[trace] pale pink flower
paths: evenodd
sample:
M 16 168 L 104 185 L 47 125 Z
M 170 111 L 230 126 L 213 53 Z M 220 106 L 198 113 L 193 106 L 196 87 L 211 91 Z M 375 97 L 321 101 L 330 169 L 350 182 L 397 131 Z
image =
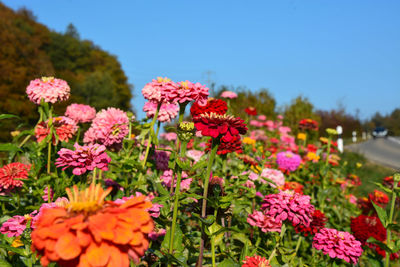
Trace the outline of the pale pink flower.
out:
M 254 182 L 250 181 L 252 180 L 248 180 L 242 185 L 248 188 L 254 188 L 257 186 L 255 186 Z
M 291 171 L 295 171 L 299 166 L 301 162 L 301 157 L 297 154 L 294 153 L 290 151 L 285 151 L 277 154 L 276 161 L 277 164 L 280 169 Z
M 163 122 L 169 122 L 174 118 L 176 117 L 179 111 L 179 106 L 176 104 L 166 103 L 162 103 L 157 118 L 158 121 Z M 158 104 L 155 102 L 149 101 L 148 103 L 147 101 L 143 107 L 143 111 L 146 112 L 146 116 L 149 118 L 153 118 L 156 112 Z
M 259 177 L 259 175 L 253 172 L 250 172 L 248 178 L 253 181 L 256 181 Z
M 39 105 L 42 98 L 46 102 L 52 103 L 53 104 L 59 101 L 63 101 L 68 99 L 70 95 L 70 88 L 65 80 L 58 79 L 51 77 L 43 77 L 40 79 L 36 79 L 31 81 L 26 90 L 29 99 L 34 103 Z
M 209 94 L 209 90 L 206 86 L 199 83 L 193 83 L 189 81 L 178 82 L 178 87 L 169 87 L 165 88 L 167 101 L 173 103 L 187 103 L 192 101 L 196 101 L 199 105 L 204 106 L 207 104 L 207 99 Z
M 274 187 L 278 186 L 279 187 L 284 186 L 285 182 L 285 178 L 283 173 L 281 171 L 274 169 L 266 168 L 264 169 L 263 169 L 260 176 L 268 179 L 273 181 L 276 185 L 269 183 L 270 186 Z M 260 181 L 264 183 L 268 182 L 264 180 L 265 179 L 260 178 Z
M 170 188 L 172 184 L 172 180 L 173 172 L 172 170 L 167 170 L 165 171 L 164 171 L 160 178 L 160 180 L 163 182 L 161 183 L 169 188 Z M 180 191 L 185 191 L 189 189 L 192 181 L 192 178 L 186 178 L 189 176 L 184 172 L 182 172 L 182 178 L 180 187 Z M 174 183 L 173 186 L 176 187 L 176 185 L 177 175 L 175 175 Z
M 276 222 L 288 220 L 295 225 L 301 224 L 308 227 L 312 219 L 312 215 L 314 211 L 314 206 L 310 202 L 311 197 L 306 195 L 302 195 L 291 191 L 281 191 L 277 194 L 266 195 L 263 201 L 262 205 L 262 209 L 267 216 L 273 217 Z
M 221 93 L 221 97 L 223 98 L 227 98 L 232 99 L 237 98 L 238 95 L 234 92 L 230 91 L 225 91 Z
M 275 123 L 273 122 L 275 121 L 270 120 L 266 120 L 268 121 L 264 122 L 264 126 L 267 127 L 268 130 L 270 131 L 274 131 L 276 127 Z
M 256 120 L 250 120 L 249 124 L 252 126 L 257 127 L 262 127 L 264 125 L 263 122 L 260 122 Z
M 363 251 L 360 241 L 356 240 L 354 236 L 347 232 L 338 231 L 337 229 L 323 228 L 314 236 L 313 243 L 313 247 L 317 249 L 322 251 L 326 255 L 328 255 L 332 258 L 337 258 L 342 259 L 349 263 L 357 264 L 358 258 L 362 255 Z
M 277 222 L 273 218 L 266 215 L 263 212 L 255 210 L 253 213 L 248 215 L 247 221 L 250 225 L 255 226 L 260 228 L 262 232 L 281 232 L 282 223 L 281 221 Z
M 162 204 L 152 203 L 152 207 L 145 210 L 149 212 L 149 214 L 154 218 L 158 218 L 160 215 L 160 210 L 163 206 Z M 123 204 L 130 199 L 131 199 L 134 197 L 143 196 L 143 193 L 139 192 L 135 192 L 135 195 L 132 195 L 128 197 L 123 197 L 120 199 L 116 199 L 114 202 L 114 203 L 119 204 Z M 150 201 L 151 202 L 154 198 L 154 194 L 153 196 L 151 192 L 149 195 L 146 195 L 146 201 Z
M 160 134 L 160 138 L 164 139 L 168 141 L 175 141 L 177 138 L 177 134 L 173 132 L 170 132 L 166 133 L 162 133 Z
M 170 98 L 168 96 L 169 92 L 175 90 L 178 86 L 179 85 L 174 82 L 173 82 L 168 78 L 157 77 L 157 79 L 153 79 L 152 82 L 146 84 L 142 90 L 142 93 L 145 99 L 158 103 L 165 102 L 172 102 L 167 100 Z
M 280 126 L 278 129 L 279 133 L 283 135 L 287 135 L 290 131 L 291 133 L 291 128 L 286 126 Z
M 186 153 L 186 154 L 189 158 L 193 159 L 195 163 L 199 161 L 204 154 L 204 151 L 203 151 L 192 149 L 193 150 L 188 150 Z
M 108 171 L 108 165 L 111 159 L 105 151 L 106 147 L 103 145 L 96 144 L 92 144 L 85 146 L 81 146 L 77 143 L 74 145 L 75 149 L 74 151 L 69 149 L 63 148 L 58 152 L 59 157 L 54 164 L 58 167 L 63 167 L 62 171 L 69 167 L 73 168 L 72 174 L 76 175 L 82 175 L 87 171 L 91 171 L 97 168 L 104 171 Z
M 119 109 L 115 108 L 102 109 L 99 113 L 98 113 L 93 121 L 91 126 L 85 134 L 84 139 L 84 143 L 95 143 L 97 142 L 108 147 L 116 147 L 118 148 L 122 146 L 122 142 L 125 136 L 128 135 L 129 131 L 128 127 L 129 121 L 127 114 L 123 111 Z
M 283 115 L 278 115 L 277 118 L 279 120 L 283 120 L 284 116 L 283 118 Z
M 65 116 L 70 118 L 77 122 L 78 123 L 85 123 L 90 122 L 95 118 L 96 114 L 96 109 L 88 105 L 74 103 L 68 106 L 65 113 Z
M 257 129 L 259 130 L 254 130 L 250 132 L 250 138 L 251 138 L 258 141 L 265 141 L 269 138 L 268 137 L 264 131 Z
M 268 118 L 264 115 L 258 115 L 257 119 L 261 121 L 264 121 Z

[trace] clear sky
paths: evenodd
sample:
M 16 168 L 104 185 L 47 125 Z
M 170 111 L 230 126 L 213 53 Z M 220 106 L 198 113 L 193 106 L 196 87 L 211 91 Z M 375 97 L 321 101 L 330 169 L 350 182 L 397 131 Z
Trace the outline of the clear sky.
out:
M 280 106 L 289 103 L 297 95 L 307 96 L 317 108 L 327 109 L 336 108 L 340 101 L 351 114 L 358 108 L 363 120 L 377 111 L 385 114 L 400 106 L 400 1 L 357 0 L 273 0 L 224 1 L 206 0 L 164 1 L 102 0 L 3 0 L 4 4 L 15 9 L 24 6 L 32 10 L 40 22 L 57 31 L 64 32 L 69 23 L 74 23 L 82 39 L 89 39 L 107 51 L 117 56 L 134 89 L 133 105 L 142 117 L 141 111 L 144 101 L 140 91 L 143 86 L 157 76 L 167 76 L 176 81 L 185 80 L 205 83 L 209 77 L 219 85 L 245 86 L 250 89 L 268 88 Z

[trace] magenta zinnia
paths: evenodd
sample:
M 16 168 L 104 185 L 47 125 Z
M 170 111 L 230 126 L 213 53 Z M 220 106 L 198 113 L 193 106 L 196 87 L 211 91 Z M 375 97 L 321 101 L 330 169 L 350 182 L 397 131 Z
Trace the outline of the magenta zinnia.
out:
M 68 99 L 70 95 L 70 88 L 66 81 L 52 77 L 43 77 L 40 79 L 36 79 L 31 81 L 26 90 L 27 95 L 32 102 L 39 105 L 42 98 L 46 102 L 53 103 L 53 104 L 59 101 L 63 101 Z
M 205 113 L 193 118 L 197 130 L 200 131 L 203 136 L 209 136 L 213 138 L 224 138 L 224 142 L 229 142 L 233 141 L 234 137 L 240 134 L 244 134 L 248 131 L 246 125 L 242 119 L 238 117 L 234 117 L 230 115 L 219 115 L 215 113 Z
M 92 144 L 85 146 L 81 146 L 77 143 L 73 146 L 75 147 L 75 151 L 69 149 L 63 148 L 58 152 L 59 157 L 56 161 L 55 165 L 58 167 L 63 167 L 62 171 L 68 168 L 73 168 L 73 175 L 82 175 L 87 171 L 91 171 L 97 168 L 101 170 L 108 171 L 108 165 L 111 159 L 105 151 L 106 147 L 103 145 L 96 144 Z
M 277 162 L 279 168 L 284 170 L 291 171 L 295 171 L 299 166 L 301 162 L 301 157 L 297 154 L 294 153 L 290 151 L 285 151 L 287 152 L 282 152 L 278 153 L 276 159 L 276 164 Z
M 270 216 L 274 218 L 276 222 L 288 220 L 294 225 L 301 224 L 308 227 L 312 219 L 312 215 L 314 211 L 314 206 L 310 202 L 311 197 L 306 195 L 302 195 L 291 191 L 282 191 L 277 194 L 272 194 L 265 196 L 262 205 L 262 209 L 266 215 Z
M 27 179 L 28 177 L 28 173 L 31 167 L 31 165 L 27 165 L 22 163 L 16 162 L 15 163 L 11 163 L 0 168 L 0 192 L 2 191 L 6 191 L 11 190 L 17 187 L 21 187 L 25 183 L 20 179 Z
M 85 123 L 90 122 L 95 118 L 96 114 L 96 109 L 88 105 L 74 103 L 68 106 L 65 113 L 65 116 L 70 118 L 77 122 L 78 123 Z
M 342 259 L 349 263 L 356 264 L 363 251 L 361 247 L 361 241 L 356 240 L 354 236 L 347 232 L 342 232 L 335 229 L 323 228 L 314 236 L 313 243 L 313 247 L 318 250 L 322 250 L 323 253 L 328 255 L 332 258 L 337 258 Z
M 127 114 L 123 111 L 119 109 L 115 108 L 102 109 L 99 113 L 98 113 L 93 121 L 91 126 L 85 134 L 84 139 L 84 143 L 99 143 L 108 147 L 114 147 L 118 148 L 121 147 L 124 137 L 128 135 L 129 131 L 128 127 L 129 121 Z

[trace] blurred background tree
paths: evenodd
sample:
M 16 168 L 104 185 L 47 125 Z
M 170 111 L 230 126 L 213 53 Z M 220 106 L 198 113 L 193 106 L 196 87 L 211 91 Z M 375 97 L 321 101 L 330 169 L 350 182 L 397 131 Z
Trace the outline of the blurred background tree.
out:
M 89 104 L 98 110 L 110 106 L 118 107 L 124 110 L 131 110 L 131 104 L 133 86 L 128 83 L 128 79 L 116 57 L 102 50 L 90 41 L 86 40 L 81 40 L 77 29 L 70 23 L 64 33 L 58 33 L 50 30 L 45 26 L 37 22 L 32 12 L 26 9 L 21 9 L 16 12 L 0 3 L 0 100 L 0 113 L 11 113 L 19 116 L 24 120 L 19 122 L 32 126 L 37 120 L 36 106 L 28 100 L 25 91 L 30 80 L 44 76 L 52 76 L 66 80 L 71 88 L 71 96 L 69 100 L 55 105 L 57 114 L 63 114 L 67 105 L 74 102 Z M 0 141 L 10 139 L 10 131 L 16 128 L 15 120 L 0 121 Z

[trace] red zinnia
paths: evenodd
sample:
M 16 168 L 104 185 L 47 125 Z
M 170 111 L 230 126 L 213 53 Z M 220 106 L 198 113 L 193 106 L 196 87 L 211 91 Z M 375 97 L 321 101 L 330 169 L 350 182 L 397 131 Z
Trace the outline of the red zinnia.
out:
M 308 119 L 301 119 L 299 123 L 299 129 L 304 130 L 312 130 L 317 131 L 318 129 L 318 122 L 314 121 L 316 120 Z
M 209 136 L 213 138 L 217 138 L 219 137 L 224 138 L 224 142 L 231 142 L 235 140 L 235 136 L 246 133 L 247 129 L 246 125 L 243 120 L 239 117 L 234 117 L 230 115 L 219 115 L 215 113 L 205 113 L 193 118 L 195 125 L 196 129 L 201 132 L 202 136 Z
M 255 115 L 257 115 L 257 111 L 255 107 L 247 107 L 245 110 L 245 112 L 249 115 L 257 116 Z
M 30 169 L 31 165 L 26 165 L 18 162 L 14 162 L 4 166 L 0 169 L 0 192 L 2 191 L 11 190 L 15 188 L 16 187 L 21 187 L 24 183 L 20 180 L 23 179 L 27 179 L 28 177 L 28 173 Z
M 285 182 L 285 183 L 282 190 L 292 190 L 297 193 L 302 194 L 303 194 L 303 190 L 304 186 L 297 182 Z
M 374 216 L 367 216 L 362 214 L 355 218 L 351 218 L 351 229 L 354 235 L 362 244 L 362 245 L 366 245 L 366 242 L 370 236 L 376 239 L 376 240 L 384 242 L 386 239 L 386 230 L 380 221 L 378 217 Z
M 255 255 L 251 257 L 247 256 L 243 262 L 243 263 L 242 267 L 269 267 L 271 266 L 268 260 L 265 258 L 258 255 Z
M 56 138 L 54 134 L 52 137 L 52 141 L 55 146 L 59 140 L 62 141 L 68 142 L 73 136 L 79 128 L 74 120 L 67 117 L 62 116 L 60 117 L 56 117 L 52 119 L 53 126 L 55 130 L 58 140 Z M 37 125 L 35 129 L 35 134 L 38 143 L 45 139 L 50 133 L 50 129 L 48 125 L 48 121 L 42 122 Z
M 299 224 L 297 225 L 292 225 L 294 226 L 297 233 L 302 232 L 306 236 L 310 234 L 313 235 L 317 233 L 320 229 L 324 228 L 326 223 L 327 219 L 324 214 L 319 210 L 315 210 L 313 214 L 312 215 L 312 220 L 309 227 Z
M 242 143 L 240 137 L 241 136 L 236 135 L 234 136 L 233 136 L 231 141 L 227 142 L 226 143 L 225 138 L 221 138 L 220 143 L 218 147 L 217 154 L 219 155 L 223 155 L 229 153 L 235 152 L 238 153 L 243 153 L 242 147 Z M 211 150 L 212 143 L 212 139 L 211 138 L 207 144 L 206 152 Z
M 209 98 L 206 105 L 205 106 L 201 106 L 197 101 L 193 103 L 190 110 L 191 114 L 192 117 L 196 117 L 202 114 L 207 113 L 215 113 L 220 115 L 224 115 L 226 113 L 228 109 L 227 104 L 225 101 L 219 99 Z
M 389 198 L 385 193 L 378 190 L 374 190 L 374 192 L 369 194 L 369 200 L 382 207 L 385 207 L 388 202 L 389 202 Z

